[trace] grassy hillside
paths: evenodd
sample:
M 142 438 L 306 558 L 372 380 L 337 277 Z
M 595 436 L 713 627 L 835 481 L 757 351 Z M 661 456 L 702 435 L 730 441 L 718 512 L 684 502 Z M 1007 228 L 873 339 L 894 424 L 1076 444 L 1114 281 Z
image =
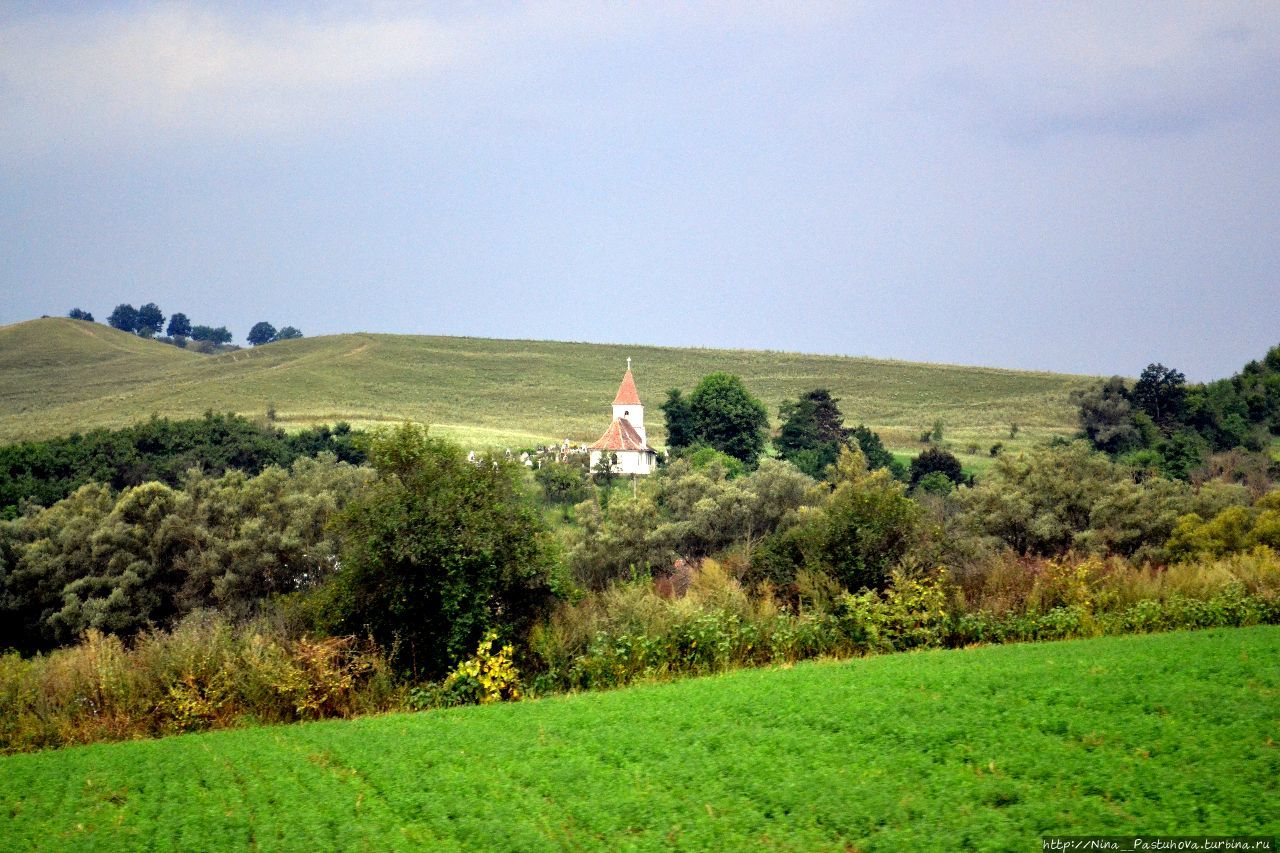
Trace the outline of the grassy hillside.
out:
M 814 387 L 830 387 L 851 422 L 863 421 L 879 431 L 891 447 L 908 448 L 936 418 L 944 420 L 947 440 L 958 450 L 975 441 L 984 453 L 993 441 L 1009 442 L 1009 424 L 1020 424 L 1019 443 L 1075 430 L 1069 392 L 1090 382 L 1084 377 L 978 368 L 760 351 L 691 349 L 392 335 L 354 334 L 303 339 L 217 356 L 201 356 L 96 325 L 61 319 L 43 319 L 0 328 L 0 440 L 43 437 L 96 426 L 119 426 L 156 414 L 176 417 L 197 416 L 208 409 L 261 416 L 273 402 L 282 424 L 296 426 L 343 419 L 360 424 L 408 419 L 427 423 L 469 445 L 519 446 L 562 439 L 595 440 L 608 423 L 610 404 L 628 356 L 632 358 L 652 440 L 662 443 L 661 403 L 668 387 L 691 388 L 701 376 L 720 369 L 740 374 L 776 417 L 778 403 Z
M 13 849 L 556 849 L 1031 850 L 1043 834 L 1280 834 L 1280 627 L 1261 627 L 889 656 L 727 676 L 526 703 L 288 727 L 272 727 L 12 756 L 0 759 L 0 835 Z

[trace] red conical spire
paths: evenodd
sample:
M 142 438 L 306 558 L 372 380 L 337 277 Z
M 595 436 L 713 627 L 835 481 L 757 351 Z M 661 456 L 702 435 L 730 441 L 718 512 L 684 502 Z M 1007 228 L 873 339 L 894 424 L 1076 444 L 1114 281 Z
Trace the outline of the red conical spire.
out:
M 627 368 L 618 390 L 617 394 L 612 405 L 642 405 L 636 388 L 630 367 L 631 358 L 627 358 Z

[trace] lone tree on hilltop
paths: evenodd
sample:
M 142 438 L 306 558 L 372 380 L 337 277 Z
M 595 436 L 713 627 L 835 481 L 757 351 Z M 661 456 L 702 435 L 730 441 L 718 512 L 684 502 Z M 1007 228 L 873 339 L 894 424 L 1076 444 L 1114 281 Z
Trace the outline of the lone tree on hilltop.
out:
M 276 339 L 276 330 L 274 326 L 266 321 L 260 321 L 253 326 L 247 336 L 247 339 L 250 344 L 257 346 L 269 343 Z
M 165 318 L 159 306 L 154 303 L 147 303 L 138 309 L 135 331 L 141 336 L 149 338 L 159 333 L 163 327 Z
M 136 331 L 138 323 L 138 310 L 129 304 L 121 304 L 116 306 L 109 316 L 107 321 L 110 326 L 118 330 L 132 333 Z
M 170 316 L 166 334 L 171 337 L 190 337 L 192 332 L 192 327 L 189 318 L 183 313 L 178 312 Z
M 69 318 L 89 322 L 95 322 L 92 313 L 84 311 L 77 306 L 69 311 L 68 316 Z

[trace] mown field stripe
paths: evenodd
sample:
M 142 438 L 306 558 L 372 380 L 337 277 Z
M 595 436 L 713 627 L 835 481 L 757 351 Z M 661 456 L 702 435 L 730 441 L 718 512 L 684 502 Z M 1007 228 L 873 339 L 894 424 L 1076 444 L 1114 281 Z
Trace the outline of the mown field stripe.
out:
M 1275 626 L 900 655 L 765 670 L 517 704 L 286 727 L 260 728 L 14 756 L 0 760 L 0 838 L 16 849 L 605 849 L 693 849 L 1032 850 L 1041 835 L 1052 833 L 1280 834 L 1280 628 Z

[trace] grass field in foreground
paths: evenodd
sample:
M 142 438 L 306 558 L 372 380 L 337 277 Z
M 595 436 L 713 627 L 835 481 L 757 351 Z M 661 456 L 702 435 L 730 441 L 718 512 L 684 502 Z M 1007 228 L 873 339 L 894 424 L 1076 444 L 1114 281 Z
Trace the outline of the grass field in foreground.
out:
M 209 409 L 261 418 L 273 404 L 282 426 L 303 426 L 343 419 L 362 426 L 413 419 L 469 447 L 519 447 L 560 440 L 595 441 L 609 424 L 611 402 L 629 355 L 633 359 L 651 441 L 664 441 L 661 405 L 668 387 L 691 389 L 702 376 L 715 371 L 737 372 L 775 418 L 781 401 L 817 387 L 828 387 L 838 399 L 850 425 L 862 422 L 879 431 L 889 446 L 919 452 L 918 436 L 941 418 L 946 439 L 967 464 L 982 464 L 995 440 L 1014 447 L 1077 430 L 1069 393 L 1094 381 L 1080 376 L 789 353 L 372 334 L 349 334 L 289 341 L 217 356 L 202 356 L 95 324 L 50 317 L 0 328 L 0 442 L 47 437 L 100 426 L 119 427 L 155 415 L 195 418 Z M 1009 439 L 1010 423 L 1019 424 L 1018 439 Z M 971 443 L 979 453 L 964 455 Z
M 0 838 L 7 849 L 550 849 L 1033 850 L 1042 835 L 1058 833 L 1280 834 L 1280 626 L 906 654 L 804 665 L 523 703 L 285 727 L 266 727 L 0 758 Z

